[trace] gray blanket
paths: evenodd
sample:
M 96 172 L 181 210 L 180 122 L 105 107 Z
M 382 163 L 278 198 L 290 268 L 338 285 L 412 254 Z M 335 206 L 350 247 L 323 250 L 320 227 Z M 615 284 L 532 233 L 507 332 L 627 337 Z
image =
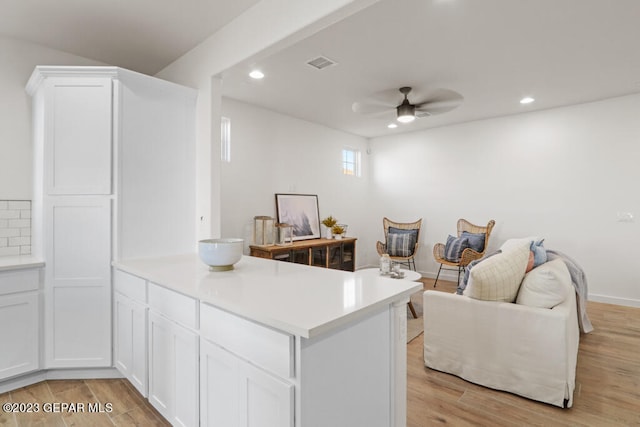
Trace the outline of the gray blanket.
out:
M 580 266 L 571 258 L 565 254 L 557 251 L 546 249 L 548 261 L 550 261 L 556 258 L 561 258 L 565 263 L 570 273 L 571 279 L 577 295 L 578 307 L 578 317 L 580 329 L 584 333 L 589 333 L 594 329 L 587 315 L 586 306 L 588 294 L 588 289 L 586 275 Z

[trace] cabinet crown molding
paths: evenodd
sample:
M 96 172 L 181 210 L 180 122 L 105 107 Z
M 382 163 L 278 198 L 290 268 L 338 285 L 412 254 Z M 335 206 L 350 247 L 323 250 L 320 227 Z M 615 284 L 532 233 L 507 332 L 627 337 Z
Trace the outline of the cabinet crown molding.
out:
M 36 66 L 26 86 L 26 90 L 29 95 L 33 95 L 41 84 L 44 79 L 48 77 L 72 77 L 80 75 L 84 76 L 107 77 L 113 78 L 118 76 L 118 72 L 119 68 L 114 66 Z
M 197 96 L 197 90 L 168 81 L 115 66 L 36 66 L 29 79 L 25 88 L 26 92 L 31 96 L 33 96 L 46 78 L 52 77 L 57 78 L 88 77 L 102 77 L 121 80 L 138 86 L 139 88 L 146 87 L 156 91 L 161 89 L 169 93 L 179 94 L 186 97 L 188 102 L 195 103 Z

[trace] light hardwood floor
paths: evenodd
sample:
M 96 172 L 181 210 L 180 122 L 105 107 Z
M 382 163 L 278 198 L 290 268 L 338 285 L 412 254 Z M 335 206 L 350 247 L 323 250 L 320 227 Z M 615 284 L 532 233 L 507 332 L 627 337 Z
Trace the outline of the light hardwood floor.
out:
M 515 395 L 478 386 L 451 375 L 425 368 L 423 362 L 423 334 L 408 344 L 408 416 L 407 427 L 419 427 L 443 425 L 462 426 L 640 426 L 640 309 L 593 302 L 588 302 L 587 312 L 594 327 L 593 333 L 581 335 L 576 372 L 576 385 L 573 408 L 564 409 L 526 399 Z M 451 292 L 455 290 L 455 283 L 439 281 L 436 290 Z M 426 289 L 432 289 L 433 280 L 423 279 Z
M 454 376 L 424 368 L 422 356 L 423 339 L 421 335 L 408 344 L 408 414 L 407 427 L 422 427 L 442 425 L 463 426 L 640 426 L 640 309 L 589 302 L 588 313 L 595 329 L 591 334 L 582 335 L 579 350 L 573 408 L 563 409 L 469 383 Z M 98 414 L 81 413 L 75 414 L 6 414 L 0 410 L 0 427 L 27 426 L 162 426 L 169 425 L 137 392 L 126 380 L 62 380 L 44 382 L 0 395 L 0 404 L 7 401 L 20 402 L 70 402 L 113 403 L 113 412 Z M 456 286 L 450 282 L 439 281 L 437 290 L 452 292 Z M 432 289 L 433 280 L 423 279 L 425 289 Z M 420 303 L 415 305 L 420 314 L 422 308 Z
M 43 426 L 67 427 L 104 426 L 171 426 L 125 379 L 93 379 L 91 380 L 51 380 L 42 382 L 4 394 L 0 394 L 0 405 L 6 402 L 29 403 L 39 403 L 39 413 L 18 413 L 8 414 L 0 409 L 0 427 Z M 45 412 L 44 403 L 72 403 L 74 402 L 88 404 L 100 403 L 104 413 L 90 413 L 85 405 L 85 411 L 71 412 Z M 111 403 L 112 409 L 109 413 L 105 405 Z

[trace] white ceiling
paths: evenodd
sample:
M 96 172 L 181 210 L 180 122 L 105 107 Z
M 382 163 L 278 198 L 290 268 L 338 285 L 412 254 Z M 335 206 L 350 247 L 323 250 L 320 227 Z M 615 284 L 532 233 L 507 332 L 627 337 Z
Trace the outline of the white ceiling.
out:
M 370 137 L 585 102 L 640 92 L 640 24 L 640 0 L 382 0 L 372 6 L 286 49 L 261 60 L 250 59 L 223 73 L 223 95 L 355 134 Z M 0 34 L 31 41 L 89 58 L 153 75 L 259 0 L 198 0 L 182 2 L 163 0 L 0 0 Z M 387 118 L 370 118 L 351 112 L 352 103 L 384 90 L 406 86 L 453 89 L 464 96 L 463 104 L 455 110 L 441 115 L 420 119 L 391 131 L 385 126 L 395 118 L 392 111 Z M 339 64 L 320 71 L 313 69 L 304 63 L 319 55 L 326 56 Z M 260 67 L 267 76 L 255 82 L 246 76 L 252 66 Z M 534 97 L 537 102 L 524 106 L 517 102 L 525 95 Z
M 260 0 L 190 0 L 186 1 L 162 0 L 0 0 L 0 35 L 25 40 L 109 64 L 152 75 L 158 72 Z
M 248 61 L 223 73 L 223 92 L 228 96 L 359 135 L 371 137 L 584 102 L 640 92 L 640 0 L 382 0 L 372 6 L 307 39 L 256 64 L 267 74 L 262 81 L 250 81 L 246 74 L 252 63 Z M 397 88 L 406 85 L 453 89 L 464 96 L 463 105 L 448 113 L 421 119 L 392 131 L 385 126 L 396 118 L 392 110 L 387 118 L 373 119 L 352 112 L 351 103 L 383 90 Z M 319 54 L 336 61 L 338 65 L 319 71 L 304 64 Z M 527 94 L 537 101 L 524 107 L 518 101 Z

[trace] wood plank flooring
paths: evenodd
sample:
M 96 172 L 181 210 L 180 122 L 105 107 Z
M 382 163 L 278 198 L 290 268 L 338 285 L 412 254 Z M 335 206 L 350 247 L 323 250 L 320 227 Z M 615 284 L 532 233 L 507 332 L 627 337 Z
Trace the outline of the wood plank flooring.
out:
M 423 340 L 422 334 L 408 344 L 407 427 L 425 427 L 441 425 L 464 426 L 640 426 L 640 309 L 588 302 L 588 313 L 595 329 L 591 334 L 582 335 L 579 350 L 573 408 L 563 409 L 469 383 L 457 377 L 425 368 L 422 360 Z M 170 425 L 126 380 L 112 379 L 47 381 L 0 395 L 0 402 L 72 402 L 113 403 L 113 411 L 109 413 L 43 414 L 8 414 L 0 411 L 0 427 L 35 426 L 166 426 Z M 451 282 L 439 281 L 437 291 L 453 292 L 456 286 Z M 425 289 L 432 289 L 433 280 L 423 279 Z
M 125 379 L 92 379 L 90 380 L 50 380 L 42 382 L 7 393 L 0 394 L 0 405 L 6 402 L 27 403 L 38 403 L 40 411 L 36 413 L 6 413 L 0 409 L 0 426 L 5 427 L 40 426 L 64 427 L 107 426 L 171 426 Z M 96 413 L 90 413 L 85 405 L 85 411 L 71 412 L 45 412 L 43 404 L 58 403 L 71 403 L 98 404 L 106 412 Z M 112 403 L 111 412 L 106 407 L 106 403 Z
M 588 302 L 587 311 L 594 328 L 593 333 L 581 335 L 578 357 L 573 408 L 564 409 L 526 399 L 509 393 L 493 390 L 470 383 L 454 376 L 426 368 L 423 363 L 423 334 L 408 344 L 408 409 L 407 427 L 421 427 L 442 425 L 463 426 L 640 426 L 640 309 L 593 302 Z M 455 283 L 439 281 L 436 290 L 451 292 L 455 290 Z M 433 280 L 423 279 L 426 289 L 433 289 Z

